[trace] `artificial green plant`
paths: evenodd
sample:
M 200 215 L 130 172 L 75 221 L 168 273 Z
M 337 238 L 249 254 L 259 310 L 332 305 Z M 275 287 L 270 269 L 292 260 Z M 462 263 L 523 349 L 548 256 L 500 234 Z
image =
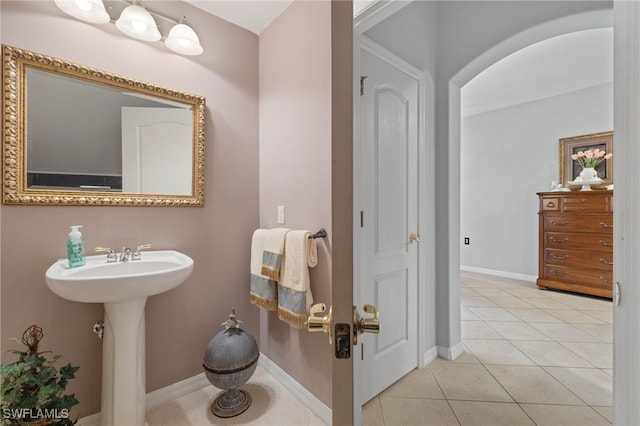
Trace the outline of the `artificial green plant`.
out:
M 69 363 L 57 370 L 54 364 L 60 359 L 61 355 L 46 356 L 50 351 L 38 352 L 38 345 L 44 335 L 42 329 L 36 325 L 32 325 L 23 332 L 22 342 L 27 348 L 26 352 L 15 350 L 9 351 L 18 356 L 18 360 L 12 363 L 0 365 L 0 374 L 1 378 L 0 391 L 2 397 L 0 419 L 3 425 L 30 425 L 34 426 L 51 425 L 74 425 L 77 420 L 70 419 L 70 409 L 79 402 L 74 395 L 64 394 L 69 380 L 75 377 L 75 372 L 80 368 Z

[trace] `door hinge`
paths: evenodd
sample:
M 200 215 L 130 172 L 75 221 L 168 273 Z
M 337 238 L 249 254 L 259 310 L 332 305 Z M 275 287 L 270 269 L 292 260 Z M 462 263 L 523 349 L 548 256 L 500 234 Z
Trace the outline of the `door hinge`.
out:
M 364 226 L 364 213 L 362 210 L 360 213 L 360 227 L 363 228 Z
M 360 79 L 360 94 L 361 96 L 364 95 L 364 80 L 369 77 L 367 76 L 361 76 Z

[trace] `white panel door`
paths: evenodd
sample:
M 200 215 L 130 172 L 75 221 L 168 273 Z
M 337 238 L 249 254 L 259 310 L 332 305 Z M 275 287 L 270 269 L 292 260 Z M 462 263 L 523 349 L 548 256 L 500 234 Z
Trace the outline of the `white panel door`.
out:
M 123 192 L 155 194 L 192 195 L 193 155 L 192 111 L 184 108 L 156 108 L 122 107 L 122 164 Z
M 364 403 L 417 367 L 417 328 L 418 242 L 410 242 L 410 235 L 418 232 L 418 196 L 417 192 L 418 166 L 418 81 L 361 48 L 361 74 L 366 76 L 360 107 L 361 115 L 361 157 L 360 176 L 362 196 L 361 228 L 359 233 L 361 253 L 361 301 L 378 307 L 381 331 L 378 335 L 366 334 L 359 337 L 362 344 L 362 394 Z

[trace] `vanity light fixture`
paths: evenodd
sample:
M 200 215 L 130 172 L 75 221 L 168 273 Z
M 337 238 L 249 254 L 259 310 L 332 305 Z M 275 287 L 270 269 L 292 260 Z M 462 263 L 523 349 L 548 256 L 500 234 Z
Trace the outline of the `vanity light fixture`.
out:
M 184 15 L 178 24 L 172 27 L 164 43 L 169 49 L 177 53 L 187 55 L 199 55 L 203 53 L 203 48 L 201 45 L 197 35 L 191 27 L 186 24 L 186 18 Z
M 90 23 L 101 24 L 108 23 L 110 20 L 110 16 L 106 11 L 102 0 L 55 0 L 56 6 L 66 13 L 76 18 Z
M 162 41 L 167 48 L 179 54 L 193 56 L 203 54 L 203 48 L 195 31 L 187 24 L 184 16 L 178 21 L 148 10 L 144 6 L 141 0 L 54 0 L 56 5 L 64 12 L 76 18 L 87 22 L 99 24 L 111 22 L 123 33 L 133 38 L 144 41 Z
M 143 7 L 137 4 L 133 4 L 124 9 L 115 24 L 118 29 L 127 35 L 134 38 L 145 41 L 157 41 L 161 39 L 161 34 L 158 29 L 156 23 L 150 13 Z

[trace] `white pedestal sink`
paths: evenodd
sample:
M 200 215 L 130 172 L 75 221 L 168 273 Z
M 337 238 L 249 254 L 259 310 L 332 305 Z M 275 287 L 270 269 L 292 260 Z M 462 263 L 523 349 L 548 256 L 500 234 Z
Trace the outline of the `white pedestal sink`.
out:
M 193 271 L 193 259 L 183 254 L 172 250 L 144 251 L 141 259 L 124 262 L 106 263 L 106 256 L 88 256 L 85 266 L 70 269 L 66 259 L 62 259 L 53 264 L 46 272 L 46 282 L 51 291 L 63 298 L 73 301 L 89 303 L 103 303 L 105 308 L 103 352 L 101 420 L 104 426 L 136 425 L 141 426 L 145 424 L 145 330 L 144 309 L 147 297 L 171 290 L 184 282 Z

